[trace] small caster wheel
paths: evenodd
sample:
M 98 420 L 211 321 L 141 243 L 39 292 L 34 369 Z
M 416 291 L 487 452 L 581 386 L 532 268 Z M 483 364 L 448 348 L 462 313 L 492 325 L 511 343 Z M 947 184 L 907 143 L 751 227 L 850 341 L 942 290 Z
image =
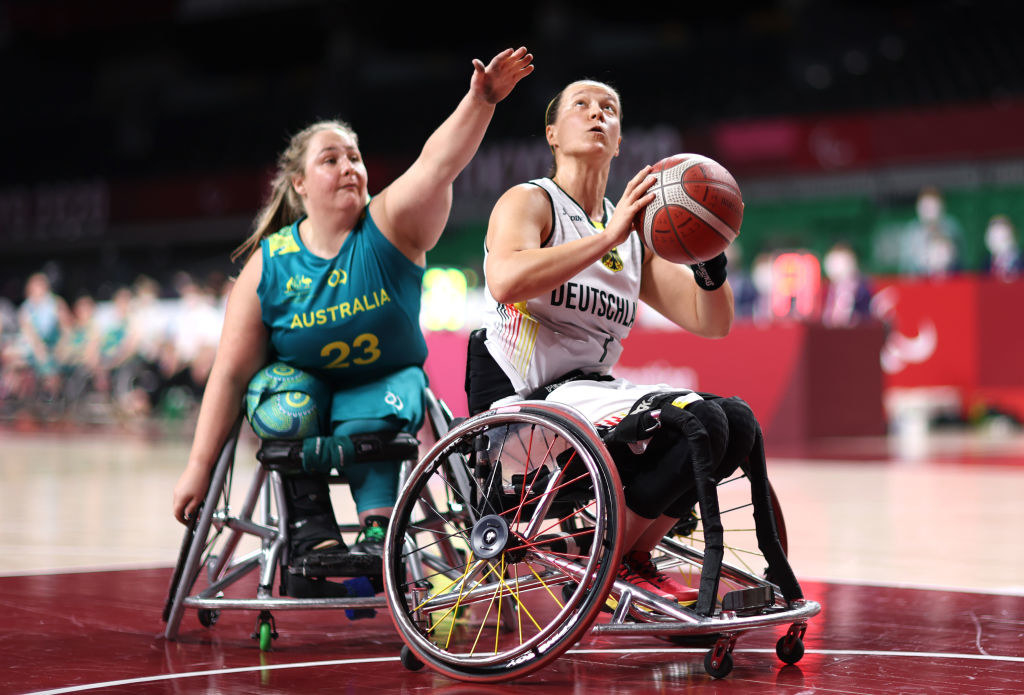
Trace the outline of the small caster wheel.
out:
M 724 653 L 716 664 L 714 661 L 714 654 L 715 650 L 711 650 L 706 653 L 704 661 L 704 666 L 707 673 L 715 679 L 723 678 L 731 672 L 733 668 L 733 659 L 731 653 Z
M 258 615 L 255 632 L 250 636 L 258 642 L 260 651 L 271 651 L 272 640 L 277 638 L 278 635 L 272 614 L 268 611 L 264 610 Z
M 198 609 L 197 616 L 199 621 L 202 626 L 209 628 L 216 624 L 220 614 L 220 610 L 206 609 Z
M 403 645 L 400 654 L 400 661 L 405 668 L 410 671 L 417 671 L 423 668 L 424 664 L 412 651 L 407 645 Z
M 787 635 L 780 638 L 776 645 L 776 653 L 780 660 L 787 664 L 794 664 L 801 660 L 805 652 L 805 648 L 802 640 L 798 638 L 792 639 Z
M 272 628 L 269 622 L 260 622 L 258 630 L 258 638 L 260 651 L 269 651 L 271 648 L 273 636 Z
M 575 592 L 579 585 L 574 582 L 570 582 L 563 585 L 561 592 L 562 594 L 563 600 L 567 601 L 571 600 L 572 596 Z

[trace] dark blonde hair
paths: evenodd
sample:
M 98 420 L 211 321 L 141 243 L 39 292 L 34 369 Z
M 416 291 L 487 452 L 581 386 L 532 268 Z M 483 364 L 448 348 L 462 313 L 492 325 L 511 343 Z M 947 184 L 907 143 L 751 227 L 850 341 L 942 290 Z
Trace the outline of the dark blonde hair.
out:
M 562 100 L 566 90 L 570 86 L 581 83 L 588 83 L 606 88 L 612 92 L 616 96 L 619 101 L 619 118 L 621 123 L 622 117 L 621 97 L 617 89 L 607 83 L 600 81 L 586 78 L 571 82 L 564 87 L 550 100 L 545 112 L 544 123 L 545 128 L 556 123 Z M 557 171 L 557 162 L 553 160 L 551 167 L 548 174 L 549 178 L 554 176 Z M 551 151 L 554 156 L 554 150 L 552 146 Z
M 262 240 L 279 229 L 292 223 L 306 212 L 302 201 L 292 185 L 293 177 L 303 174 L 309 142 L 315 134 L 325 130 L 342 130 L 358 144 L 356 133 L 348 123 L 340 120 L 328 120 L 314 123 L 292 136 L 287 147 L 278 157 L 276 171 L 271 183 L 271 190 L 267 200 L 254 219 L 253 232 L 231 255 L 232 262 L 243 257 L 246 261 L 257 251 Z

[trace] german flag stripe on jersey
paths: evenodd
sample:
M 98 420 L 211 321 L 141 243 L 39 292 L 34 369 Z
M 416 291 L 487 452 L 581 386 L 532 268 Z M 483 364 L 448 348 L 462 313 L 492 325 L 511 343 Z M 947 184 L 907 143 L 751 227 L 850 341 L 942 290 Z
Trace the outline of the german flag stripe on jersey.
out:
M 525 302 L 517 304 L 503 304 L 498 306 L 497 310 L 502 318 L 503 329 L 500 338 L 502 347 L 505 354 L 515 367 L 522 372 L 526 371 L 532 359 L 538 332 L 538 322 L 528 313 Z

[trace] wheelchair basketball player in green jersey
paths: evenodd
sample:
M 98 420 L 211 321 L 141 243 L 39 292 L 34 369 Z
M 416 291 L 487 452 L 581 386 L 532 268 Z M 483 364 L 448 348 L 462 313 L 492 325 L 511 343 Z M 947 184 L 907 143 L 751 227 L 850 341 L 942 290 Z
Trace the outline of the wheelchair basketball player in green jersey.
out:
M 295 135 L 279 159 L 271 197 L 257 218 L 254 233 L 235 254 L 248 257 L 230 295 L 218 350 L 201 405 L 189 461 L 173 492 L 173 515 L 184 524 L 206 494 L 210 471 L 244 401 L 250 421 L 260 438 L 290 441 L 267 454 L 297 461 L 303 473 L 286 476 L 286 500 L 290 522 L 289 572 L 283 573 L 286 593 L 293 596 L 345 595 L 343 584 L 304 577 L 380 575 L 383 536 L 397 493 L 398 461 L 357 461 L 350 434 L 373 432 L 416 432 L 421 424 L 426 346 L 418 322 L 425 253 L 435 245 L 447 221 L 452 201 L 452 182 L 476 153 L 496 106 L 533 68 L 531 54 L 522 48 L 500 52 L 486 65 L 474 59 L 470 88 L 451 115 L 428 138 L 418 158 L 407 171 L 373 197 L 368 194 L 367 174 L 353 129 L 339 121 L 317 122 Z M 324 473 L 342 466 L 363 526 L 358 543 L 349 549 L 339 533 Z

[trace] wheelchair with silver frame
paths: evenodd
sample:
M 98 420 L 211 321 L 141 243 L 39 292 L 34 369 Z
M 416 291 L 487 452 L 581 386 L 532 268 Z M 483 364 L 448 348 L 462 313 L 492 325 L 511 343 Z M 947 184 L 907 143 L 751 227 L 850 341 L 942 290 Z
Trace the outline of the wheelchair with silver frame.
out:
M 345 597 L 299 598 L 285 595 L 284 574 L 288 570 L 289 526 L 284 479 L 292 470 L 264 454 L 270 442 L 265 442 L 256 457 L 261 460 L 242 497 L 234 490 L 235 464 L 243 417 L 238 417 L 211 472 L 210 484 L 204 501 L 189 520 L 172 576 L 162 617 L 165 623 L 164 638 L 177 640 L 186 609 L 195 609 L 200 625 L 211 628 L 223 610 L 244 610 L 258 612 L 253 636 L 262 651 L 268 650 L 278 636 L 274 612 L 317 609 L 347 610 L 349 617 L 363 617 L 371 611 L 388 607 L 386 598 L 355 577 L 344 584 L 353 588 Z M 399 475 L 401 480 L 418 457 L 420 443 L 409 434 L 379 434 L 351 437 L 362 450 L 363 460 L 374 458 L 374 449 L 382 460 L 403 460 Z M 428 389 L 424 390 L 425 422 L 436 441 L 445 435 L 453 418 L 447 407 Z M 341 524 L 338 531 L 344 534 L 359 530 L 356 524 Z M 328 475 L 329 484 L 347 483 L 343 474 Z
M 384 579 L 387 604 L 403 642 L 401 662 L 412 671 L 425 665 L 452 678 L 472 682 L 500 682 L 525 675 L 550 664 L 589 632 L 601 635 L 657 636 L 681 645 L 708 647 L 704 668 L 715 679 L 733 670 L 733 649 L 739 636 L 751 630 L 789 625 L 775 647 L 778 657 L 788 665 L 800 661 L 808 619 L 820 612 L 819 603 L 805 599 L 786 559 L 787 534 L 777 497 L 767 479 L 759 428 L 760 464 L 752 457 L 733 473 L 702 486 L 692 518 L 682 520 L 652 553 L 657 567 L 699 591 L 697 600 L 688 605 L 672 602 L 616 578 L 622 553 L 623 488 L 603 435 L 575 408 L 547 401 L 529 400 L 491 409 L 455 424 L 407 474 L 385 540 Z

